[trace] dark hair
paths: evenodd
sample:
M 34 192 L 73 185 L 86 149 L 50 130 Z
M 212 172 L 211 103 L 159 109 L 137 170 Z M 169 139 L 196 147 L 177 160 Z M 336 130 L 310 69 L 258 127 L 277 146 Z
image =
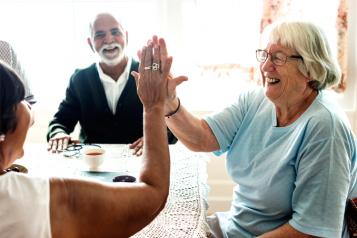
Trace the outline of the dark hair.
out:
M 25 91 L 24 86 L 18 75 L 5 63 L 2 61 L 0 61 L 0 135 L 2 135 L 15 130 L 17 124 L 16 111 L 16 106 L 24 99 L 25 95 Z

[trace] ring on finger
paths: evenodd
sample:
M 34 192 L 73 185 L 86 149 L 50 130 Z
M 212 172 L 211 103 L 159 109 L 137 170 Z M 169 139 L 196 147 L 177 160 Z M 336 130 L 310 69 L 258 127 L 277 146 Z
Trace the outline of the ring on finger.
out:
M 160 69 L 160 65 L 157 63 L 153 63 L 152 66 L 152 70 L 155 71 L 159 70 Z
M 151 70 L 152 68 L 152 66 L 146 66 L 145 65 L 144 70 Z

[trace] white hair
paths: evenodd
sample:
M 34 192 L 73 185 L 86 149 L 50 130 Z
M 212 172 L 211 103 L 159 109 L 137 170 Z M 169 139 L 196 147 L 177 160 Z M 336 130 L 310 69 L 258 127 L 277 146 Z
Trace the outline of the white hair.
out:
M 299 68 L 300 72 L 307 77 L 311 78 L 310 86 L 313 88 L 318 90 L 335 85 L 339 82 L 341 75 L 340 68 L 335 57 L 332 55 L 330 47 L 326 37 L 322 29 L 311 23 L 300 21 L 285 21 L 283 22 L 278 22 L 267 27 L 264 33 L 268 38 L 266 39 L 271 43 L 277 43 L 296 51 L 303 59 L 300 63 Z
M 123 19 L 118 16 L 113 14 L 109 12 L 99 12 L 101 13 L 96 13 L 95 16 L 92 16 L 90 21 L 89 24 L 89 36 L 92 38 L 94 35 L 93 27 L 94 23 L 99 17 L 105 16 L 109 16 L 113 17 L 118 23 L 120 29 L 121 27 L 121 30 L 125 31 L 125 28 L 123 26 Z

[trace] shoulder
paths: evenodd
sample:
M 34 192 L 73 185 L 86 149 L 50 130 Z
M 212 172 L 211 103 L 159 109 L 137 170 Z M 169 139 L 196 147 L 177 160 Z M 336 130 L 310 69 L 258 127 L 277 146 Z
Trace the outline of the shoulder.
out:
M 337 138 L 345 140 L 354 140 L 354 136 L 351 125 L 344 110 L 335 102 L 331 99 L 331 95 L 324 92 L 320 92 L 320 93 L 314 102 L 308 110 L 307 117 L 308 132 L 311 134 L 319 135 L 320 139 Z
M 4 189 L 15 192 L 12 194 L 17 194 L 22 193 L 27 195 L 25 196 L 29 196 L 29 194 L 32 194 L 33 196 L 37 196 L 41 197 L 42 196 L 46 197 L 49 193 L 49 179 L 47 178 L 37 177 L 21 173 L 15 172 L 10 172 L 1 176 L 1 186 L 7 186 L 1 188 L 1 191 L 5 190 Z
M 89 66 L 84 68 L 79 68 L 75 69 L 75 73 L 74 71 L 73 76 L 79 75 L 78 76 L 85 74 L 89 74 L 87 73 L 91 74 L 97 72 L 96 65 L 95 63 L 94 63 Z
M 98 73 L 95 62 L 89 66 L 85 68 L 77 68 L 73 74 L 72 74 L 71 79 L 72 83 L 74 81 L 83 80 L 87 78 L 99 77 L 98 74 Z
M 263 101 L 266 97 L 265 96 L 264 89 L 259 87 L 260 88 L 255 88 L 245 91 L 240 94 L 239 95 L 238 99 L 248 101 L 252 103 L 253 102 L 259 102 Z
M 329 95 L 329 93 L 324 92 L 320 92 L 318 96 L 314 102 L 311 106 L 311 110 L 309 110 L 310 114 L 314 116 L 310 116 L 312 120 L 317 122 L 319 121 L 323 121 L 332 126 L 342 125 L 351 128 L 350 123 L 344 110 L 334 101 L 333 100 L 333 96 Z
M 7 46 L 5 47 L 10 47 L 10 45 L 7 41 L 1 40 L 0 41 L 0 47 Z
M 12 48 L 10 44 L 6 41 L 2 40 L 0 40 L 0 49 L 4 50 L 4 49 L 9 50 L 13 49 Z
M 139 62 L 134 59 L 131 59 L 131 66 L 130 71 L 137 71 L 139 67 Z
M 0 41 L 0 60 L 5 61 L 7 64 L 12 65 L 11 60 L 11 55 L 13 54 L 13 50 L 11 46 L 8 42 L 1 40 Z
M 51 237 L 49 201 L 50 199 L 49 179 L 45 178 L 34 177 L 24 174 L 15 172 L 11 172 L 0 176 L 0 203 L 7 205 L 2 207 L 0 214 L 7 214 L 6 223 L 0 223 L 0 231 L 11 231 L 12 237 Z M 21 230 L 17 228 L 21 226 Z M 16 224 L 15 229 L 14 228 L 14 224 Z
M 262 104 L 267 104 L 267 103 L 271 105 L 270 101 L 266 98 L 263 88 L 255 88 L 246 91 L 239 94 L 236 101 L 231 105 L 231 108 L 234 108 L 240 111 L 244 114 L 248 113 L 248 111 L 254 114 L 261 108 Z

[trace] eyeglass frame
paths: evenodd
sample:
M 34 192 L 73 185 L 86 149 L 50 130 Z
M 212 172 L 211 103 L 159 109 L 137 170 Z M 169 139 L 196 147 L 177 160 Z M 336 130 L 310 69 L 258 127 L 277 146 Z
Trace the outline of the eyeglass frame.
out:
M 70 144 L 67 148 L 62 151 L 64 157 L 79 157 L 82 149 L 83 149 L 84 146 L 92 146 L 96 147 L 101 148 L 101 146 L 97 144 L 85 143 L 78 143 L 76 144 Z
M 292 55 L 288 56 L 286 55 L 282 52 L 278 51 L 279 52 L 270 53 L 266 50 L 258 49 L 256 51 L 256 57 L 257 61 L 261 63 L 265 63 L 268 59 L 270 55 L 271 61 L 272 63 L 277 66 L 281 66 L 285 64 L 287 61 L 287 59 L 299 59 L 303 60 L 303 57 L 299 55 Z M 266 58 L 263 60 L 259 60 L 258 54 L 261 52 L 265 52 L 266 54 Z M 284 60 L 275 56 L 278 54 L 280 54 L 285 57 Z M 276 59 L 277 59 L 283 62 L 281 63 L 276 63 Z

